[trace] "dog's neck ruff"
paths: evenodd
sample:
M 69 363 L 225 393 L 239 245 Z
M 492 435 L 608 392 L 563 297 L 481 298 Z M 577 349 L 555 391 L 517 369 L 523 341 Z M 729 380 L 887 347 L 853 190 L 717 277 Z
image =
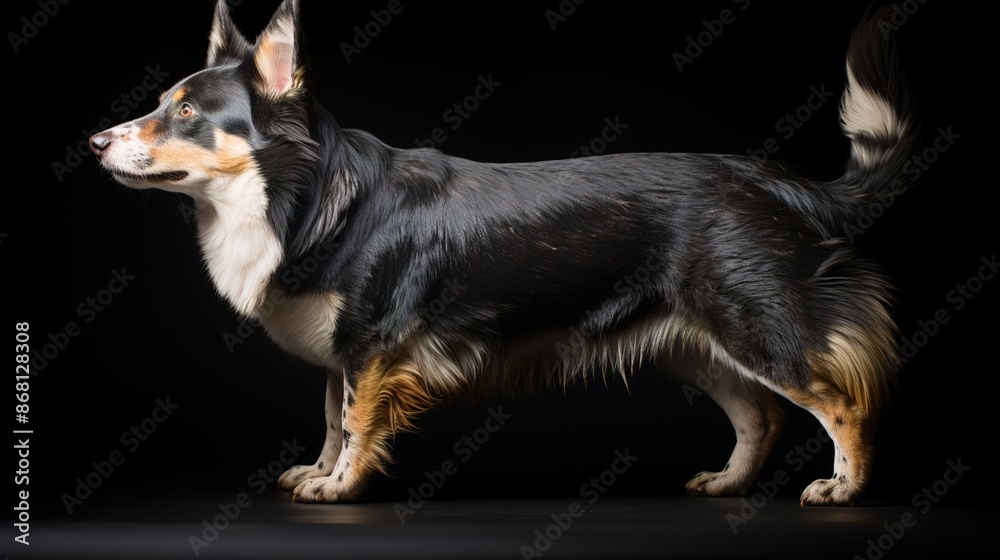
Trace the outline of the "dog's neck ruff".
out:
M 281 245 L 268 218 L 268 204 L 266 181 L 254 165 L 248 170 L 234 177 L 224 177 L 212 180 L 196 199 L 197 218 L 200 244 L 207 267 L 217 289 L 240 314 L 254 318 L 257 309 L 265 299 L 268 283 L 283 258 Z

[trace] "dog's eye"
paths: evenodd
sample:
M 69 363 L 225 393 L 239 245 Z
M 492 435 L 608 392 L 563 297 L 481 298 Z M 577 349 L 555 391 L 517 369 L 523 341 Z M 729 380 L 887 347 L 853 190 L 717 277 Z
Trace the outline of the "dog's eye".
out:
M 192 106 L 188 103 L 184 103 L 180 108 L 178 115 L 182 118 L 189 118 L 194 115 L 194 110 Z

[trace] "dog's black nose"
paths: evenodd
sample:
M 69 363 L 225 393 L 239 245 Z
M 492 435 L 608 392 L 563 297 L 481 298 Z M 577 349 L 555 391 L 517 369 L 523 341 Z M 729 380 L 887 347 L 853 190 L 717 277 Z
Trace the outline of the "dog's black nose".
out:
M 89 144 L 92 151 L 99 158 L 111 143 L 112 139 L 112 135 L 107 131 L 93 135 L 89 140 Z

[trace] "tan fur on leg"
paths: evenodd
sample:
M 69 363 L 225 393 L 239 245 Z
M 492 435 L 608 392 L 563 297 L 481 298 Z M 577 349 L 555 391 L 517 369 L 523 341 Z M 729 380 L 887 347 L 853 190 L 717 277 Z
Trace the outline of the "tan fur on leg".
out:
M 363 468 L 384 473 L 384 463 L 391 461 L 388 449 L 389 440 L 398 430 L 413 431 L 412 418 L 434 405 L 434 398 L 429 394 L 422 375 L 408 358 L 392 362 L 380 356 L 373 359 L 358 377 L 353 406 L 348 411 L 345 427 L 357 440 Z
M 869 482 L 873 455 L 872 443 L 874 430 L 874 422 L 868 411 L 830 382 L 816 376 L 806 390 L 784 388 L 785 394 L 797 404 L 808 410 L 816 416 L 830 435 L 836 447 L 833 478 L 816 480 L 804 491 L 800 499 L 801 505 L 844 505 L 852 503 L 863 491 Z
M 432 406 L 434 401 L 427 389 L 423 376 L 408 359 L 392 361 L 383 356 L 377 356 L 357 375 L 353 391 L 348 387 L 345 399 L 345 418 L 342 450 L 330 475 L 306 480 L 294 489 L 295 502 L 337 502 L 356 498 L 374 472 L 385 473 L 385 464 L 391 460 L 389 452 L 390 440 L 398 430 L 410 431 L 414 428 L 411 418 Z

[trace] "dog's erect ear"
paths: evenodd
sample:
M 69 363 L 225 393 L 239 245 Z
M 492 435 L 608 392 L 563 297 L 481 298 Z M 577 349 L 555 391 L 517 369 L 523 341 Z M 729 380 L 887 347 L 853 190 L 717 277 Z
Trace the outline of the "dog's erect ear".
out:
M 209 50 L 207 59 L 206 67 L 213 67 L 224 63 L 228 60 L 241 61 L 251 50 L 250 44 L 239 31 L 232 20 L 228 9 L 227 0 L 218 0 L 211 30 Z
M 300 69 L 298 26 L 298 0 L 284 0 L 255 44 L 253 55 L 257 73 L 255 84 L 258 92 L 269 97 L 281 97 L 299 85 Z

